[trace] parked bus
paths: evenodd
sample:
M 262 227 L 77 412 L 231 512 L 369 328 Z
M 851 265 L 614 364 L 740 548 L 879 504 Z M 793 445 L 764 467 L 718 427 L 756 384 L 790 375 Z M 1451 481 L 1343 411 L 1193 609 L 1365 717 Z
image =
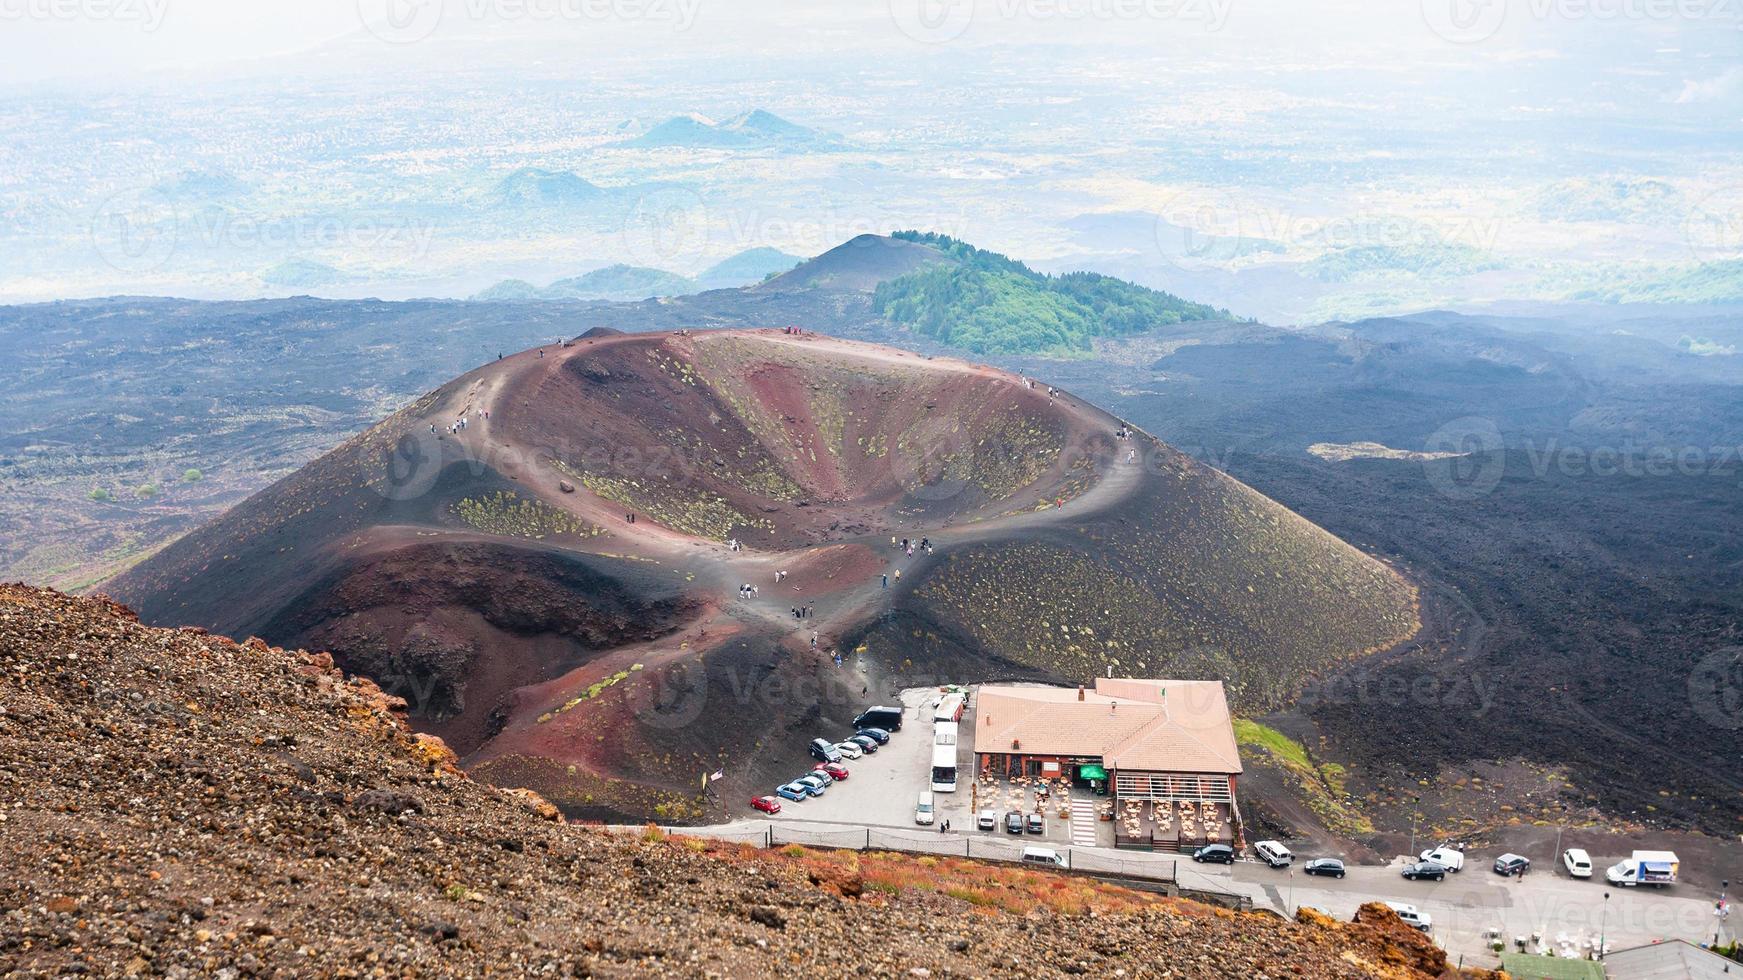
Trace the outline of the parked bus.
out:
M 947 745 L 952 746 L 956 745 L 958 741 L 959 726 L 954 722 L 935 722 L 934 729 L 934 745 L 939 746 Z
M 956 723 L 960 721 L 964 711 L 966 700 L 963 694 L 948 694 L 941 700 L 935 711 L 934 722 L 947 722 Z
M 955 745 L 935 745 L 933 750 L 930 788 L 935 792 L 955 792 L 957 787 L 957 749 Z

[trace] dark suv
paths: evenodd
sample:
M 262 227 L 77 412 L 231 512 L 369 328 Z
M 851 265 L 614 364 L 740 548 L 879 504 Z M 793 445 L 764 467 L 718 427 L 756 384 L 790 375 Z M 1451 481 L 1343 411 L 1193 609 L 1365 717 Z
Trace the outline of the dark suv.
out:
M 1505 876 L 1514 876 L 1522 874 L 1530 868 L 1530 860 L 1522 855 L 1508 853 L 1502 855 L 1495 860 L 1493 867 L 1495 873 Z
M 1211 844 L 1196 849 L 1192 854 L 1192 859 L 1199 863 L 1214 863 L 1233 864 L 1235 859 L 1235 852 L 1231 846 L 1224 844 Z
M 838 763 L 842 761 L 842 756 L 828 740 L 821 738 L 814 738 L 809 745 L 810 754 L 820 761 L 827 763 Z
M 1017 835 L 1023 834 L 1025 823 L 1024 816 L 1020 811 L 1012 810 L 1005 813 L 1005 829 L 1008 834 Z
M 1402 871 L 1402 876 L 1407 879 L 1415 880 L 1422 879 L 1437 881 L 1441 881 L 1445 879 L 1448 869 L 1443 865 L 1430 861 L 1421 861 L 1406 866 Z

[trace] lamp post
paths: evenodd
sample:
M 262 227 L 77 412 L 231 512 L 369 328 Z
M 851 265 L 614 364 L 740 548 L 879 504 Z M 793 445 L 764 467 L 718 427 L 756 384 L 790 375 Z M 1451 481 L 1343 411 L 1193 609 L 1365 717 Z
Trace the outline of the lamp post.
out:
M 1286 901 L 1286 912 L 1288 916 L 1293 917 L 1294 913 L 1293 908 L 1293 887 L 1294 869 L 1292 865 L 1288 870 L 1288 897 Z
M 1610 893 L 1607 889 L 1603 895 L 1604 902 L 1601 908 L 1601 917 L 1600 940 L 1597 952 L 1599 961 L 1605 958 L 1607 942 L 1606 938 L 1607 932 L 1607 909 Z
M 1420 796 L 1418 795 L 1412 798 L 1413 807 L 1409 850 L 1409 857 L 1413 862 L 1416 858 L 1416 851 L 1415 847 L 1418 823 L 1420 816 Z
M 1721 931 L 1728 913 L 1726 904 L 1728 887 L 1728 880 L 1722 880 L 1720 895 L 1715 907 L 1715 932 L 1712 947 L 1716 950 L 1719 945 Z

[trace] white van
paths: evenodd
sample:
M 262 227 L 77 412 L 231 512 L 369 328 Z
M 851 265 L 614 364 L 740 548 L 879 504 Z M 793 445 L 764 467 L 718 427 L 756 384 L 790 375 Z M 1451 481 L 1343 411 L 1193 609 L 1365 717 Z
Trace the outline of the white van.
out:
M 1254 845 L 1254 849 L 1259 858 L 1273 868 L 1281 868 L 1289 866 L 1293 860 L 1293 855 L 1286 847 L 1279 842 L 1272 840 L 1263 840 Z
M 1065 861 L 1054 849 L 1045 847 L 1027 846 L 1022 851 L 1021 862 L 1040 864 L 1058 867 L 1065 867 Z
M 1465 861 L 1465 854 L 1456 848 L 1449 845 L 1443 845 L 1420 853 L 1420 860 L 1435 863 L 1445 867 L 1449 871 L 1455 873 L 1462 871 Z
M 1385 904 L 1395 912 L 1406 924 L 1424 932 L 1430 931 L 1432 927 L 1432 920 L 1428 914 L 1420 912 L 1415 906 L 1405 903 L 1387 901 Z
M 916 824 L 925 825 L 933 825 L 935 816 L 933 793 L 929 791 L 922 791 L 919 795 L 914 817 Z
M 1562 857 L 1563 863 L 1570 876 L 1577 878 L 1590 878 L 1593 874 L 1593 865 L 1589 855 L 1585 850 L 1578 848 L 1569 848 L 1564 851 Z

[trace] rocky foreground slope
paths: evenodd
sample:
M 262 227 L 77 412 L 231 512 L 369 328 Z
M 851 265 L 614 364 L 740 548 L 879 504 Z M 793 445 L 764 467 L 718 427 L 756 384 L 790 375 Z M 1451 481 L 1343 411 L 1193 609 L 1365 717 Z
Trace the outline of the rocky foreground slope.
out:
M 957 899 L 928 883 L 924 861 L 901 858 L 904 875 L 872 874 L 877 858 L 760 852 L 650 835 L 616 835 L 563 823 L 537 796 L 478 783 L 459 772 L 443 743 L 406 727 L 396 699 L 332 669 L 330 658 L 181 630 L 143 628 L 122 606 L 18 586 L 0 586 L 0 865 L 0 975 L 424 976 L 544 973 L 595 975 L 1009 976 L 1422 977 L 1445 972 L 1440 951 L 1381 910 L 1361 924 L 1287 923 L 1012 869 L 984 869 L 976 894 L 1024 882 L 1031 891 L 1082 894 L 1074 908 L 1039 897 L 1032 908 Z

